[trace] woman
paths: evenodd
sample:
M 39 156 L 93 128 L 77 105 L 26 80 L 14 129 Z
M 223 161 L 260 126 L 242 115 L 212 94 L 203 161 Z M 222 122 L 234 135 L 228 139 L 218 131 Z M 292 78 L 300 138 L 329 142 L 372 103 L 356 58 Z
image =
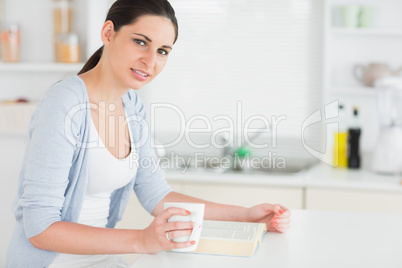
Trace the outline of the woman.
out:
M 8 251 L 6 267 L 121 267 L 122 261 L 111 254 L 136 253 L 154 253 L 168 249 L 192 246 L 193 241 L 174 243 L 171 238 L 190 235 L 194 223 L 184 222 L 177 224 L 166 222 L 173 215 L 187 215 L 187 210 L 176 208 L 163 209 L 164 202 L 181 202 L 206 203 L 205 219 L 260 222 L 265 222 L 270 231 L 285 232 L 289 227 L 290 211 L 279 205 L 262 204 L 249 208 L 212 203 L 171 191 L 164 178 L 161 169 L 151 166 L 132 165 L 132 159 L 138 155 L 137 161 L 155 157 L 150 145 L 144 106 L 135 91 L 154 79 L 164 67 L 178 35 L 178 27 L 173 8 L 166 0 L 117 0 L 110 9 L 101 32 L 101 37 L 104 44 L 89 60 L 77 76 L 72 76 L 54 85 L 45 95 L 31 119 L 28 144 L 20 176 L 18 193 L 14 206 L 17 223 Z M 146 210 L 156 218 L 145 230 L 119 230 L 113 228 L 122 215 L 132 189 Z

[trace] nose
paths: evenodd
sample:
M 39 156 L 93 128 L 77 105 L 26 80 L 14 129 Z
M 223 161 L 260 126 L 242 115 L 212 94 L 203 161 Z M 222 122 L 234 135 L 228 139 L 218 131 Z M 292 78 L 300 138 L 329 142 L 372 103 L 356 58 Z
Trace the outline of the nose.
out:
M 153 51 L 149 50 L 145 53 L 144 53 L 141 59 L 142 63 L 144 63 L 147 67 L 148 68 L 153 68 L 155 66 L 156 60 L 156 53 Z

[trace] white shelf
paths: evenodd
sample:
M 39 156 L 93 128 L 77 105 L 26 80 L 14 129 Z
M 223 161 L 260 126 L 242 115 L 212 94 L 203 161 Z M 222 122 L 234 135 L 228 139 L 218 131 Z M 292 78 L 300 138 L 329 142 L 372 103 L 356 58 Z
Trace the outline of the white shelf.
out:
M 376 89 L 372 87 L 362 86 L 334 86 L 329 89 L 329 94 L 344 95 L 358 95 L 362 97 L 364 96 L 369 97 L 376 97 Z
M 333 34 L 344 35 L 360 35 L 364 36 L 377 35 L 387 36 L 385 35 L 392 36 L 402 36 L 402 29 L 382 28 L 351 28 L 333 27 L 332 30 L 331 30 Z
M 40 63 L 30 62 L 8 63 L 0 62 L 0 72 L 28 72 L 26 71 L 33 72 L 77 72 L 83 67 L 84 63 L 74 63 L 70 64 L 66 63 L 55 63 L 51 62 L 47 63 L 46 62 Z

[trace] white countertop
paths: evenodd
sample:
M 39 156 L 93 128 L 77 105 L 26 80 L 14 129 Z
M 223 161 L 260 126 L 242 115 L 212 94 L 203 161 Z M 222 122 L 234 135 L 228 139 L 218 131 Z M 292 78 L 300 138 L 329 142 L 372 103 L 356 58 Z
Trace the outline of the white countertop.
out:
M 402 267 L 402 215 L 366 213 L 334 212 L 320 211 L 292 210 L 292 228 L 285 234 L 272 233 L 268 232 L 264 237 L 258 249 L 253 257 L 237 257 L 184 253 L 161 252 L 157 254 L 144 254 L 129 268 L 150 267 L 166 268 L 177 267 L 207 268 L 220 267 L 242 268 L 265 267 L 285 268 L 290 267 L 307 268 L 358 267 L 373 268 L 384 267 L 391 268 Z
M 259 173 L 220 173 L 212 171 L 193 170 L 189 170 L 184 173 L 177 171 L 166 171 L 166 179 L 171 182 L 186 182 L 221 183 L 256 185 L 262 185 L 284 187 L 302 187 L 350 189 L 357 190 L 372 190 L 402 193 L 402 177 L 397 175 L 392 176 L 388 175 L 382 175 L 374 173 L 368 170 L 362 169 L 357 170 L 333 168 L 324 164 L 319 164 L 306 171 L 298 174 L 282 175 L 278 175 Z

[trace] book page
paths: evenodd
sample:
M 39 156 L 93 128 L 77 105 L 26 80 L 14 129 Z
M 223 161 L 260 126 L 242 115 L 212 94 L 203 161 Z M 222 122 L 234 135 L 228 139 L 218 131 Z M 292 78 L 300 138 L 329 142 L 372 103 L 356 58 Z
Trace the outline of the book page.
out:
M 203 225 L 200 239 L 209 240 L 222 240 L 241 241 L 253 242 L 258 234 L 260 224 L 258 223 L 234 222 L 218 221 L 207 221 L 207 220 L 203 222 Z

